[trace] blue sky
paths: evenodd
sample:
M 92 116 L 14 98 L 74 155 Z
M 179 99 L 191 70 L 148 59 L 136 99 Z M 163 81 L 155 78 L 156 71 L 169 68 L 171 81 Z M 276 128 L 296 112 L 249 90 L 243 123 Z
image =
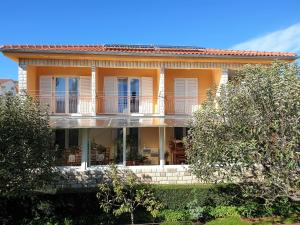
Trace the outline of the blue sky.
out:
M 0 45 L 9 44 L 102 44 L 109 43 L 132 44 L 156 44 L 179 45 L 193 45 L 202 47 L 251 49 L 258 50 L 293 51 L 300 52 L 300 0 L 294 0 L 207 0 L 118 0 L 103 1 L 97 0 L 42 0 L 2 0 L 0 4 L 1 11 L 0 16 Z M 10 78 L 17 79 L 17 64 L 0 54 L 0 78 Z

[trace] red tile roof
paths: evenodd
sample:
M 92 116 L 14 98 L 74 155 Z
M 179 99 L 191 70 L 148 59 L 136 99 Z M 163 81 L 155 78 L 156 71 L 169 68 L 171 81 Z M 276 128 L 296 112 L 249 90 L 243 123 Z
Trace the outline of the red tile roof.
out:
M 16 82 L 14 80 L 10 79 L 0 79 L 0 84 L 1 84 L 12 81 L 12 82 Z
M 223 57 L 227 56 L 248 57 L 268 57 L 297 58 L 297 53 L 281 52 L 258 51 L 240 50 L 229 50 L 209 48 L 205 48 L 185 46 L 174 46 L 140 45 L 5 45 L 0 47 L 0 51 L 5 52 L 33 52 L 56 53 L 65 53 L 100 54 L 132 55 L 167 56 L 188 56 L 195 57 L 216 56 Z

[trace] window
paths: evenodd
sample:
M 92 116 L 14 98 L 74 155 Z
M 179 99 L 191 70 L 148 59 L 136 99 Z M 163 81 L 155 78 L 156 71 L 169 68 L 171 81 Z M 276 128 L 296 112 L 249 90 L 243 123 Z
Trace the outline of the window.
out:
M 78 103 L 79 85 L 79 78 L 69 77 L 71 78 L 60 77 L 56 77 L 55 80 L 55 112 L 58 113 L 77 113 L 78 111 Z
M 130 113 L 138 113 L 139 111 L 139 106 L 140 86 L 140 80 L 136 78 L 119 78 L 118 81 L 118 112 L 121 113 L 127 112 L 128 109 L 130 109 Z M 130 104 L 130 106 L 127 105 Z
M 77 129 L 70 129 L 69 132 L 69 147 L 79 146 L 78 145 L 79 130 Z
M 55 130 L 55 145 L 57 145 L 59 149 L 65 149 L 65 130 Z
M 79 145 L 78 141 L 79 137 L 79 130 L 77 129 L 65 129 L 67 130 L 61 129 L 57 129 L 59 130 L 55 130 L 55 145 L 58 145 L 58 148 L 61 149 L 69 148 L 78 146 Z
M 181 140 L 184 139 L 182 138 L 186 136 L 189 128 L 183 127 L 174 127 L 174 138 L 177 140 Z

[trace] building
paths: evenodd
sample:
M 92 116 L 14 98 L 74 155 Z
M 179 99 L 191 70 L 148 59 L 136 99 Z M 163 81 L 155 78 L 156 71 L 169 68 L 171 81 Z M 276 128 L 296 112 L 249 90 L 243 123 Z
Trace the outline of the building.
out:
M 105 165 L 114 163 L 129 167 L 139 176 L 150 182 L 157 183 L 190 183 L 198 181 L 190 173 L 185 163 L 184 147 L 182 143 L 182 137 L 186 134 L 188 121 L 191 115 L 206 98 L 207 89 L 215 89 L 217 96 L 221 85 L 226 83 L 234 73 L 236 69 L 246 64 L 268 64 L 277 59 L 293 62 L 296 58 L 295 53 L 225 50 L 194 47 L 158 46 L 146 45 L 70 45 L 59 46 L 53 45 L 7 45 L 0 48 L 4 55 L 18 63 L 19 88 L 21 93 L 25 91 L 38 99 L 49 110 L 51 127 L 56 131 L 53 137 L 53 142 L 60 151 L 60 156 L 57 160 L 57 164 L 62 171 L 69 174 L 75 174 L 74 178 L 89 184 L 95 184 L 93 180 Z
M 12 93 L 14 96 L 17 92 L 18 82 L 11 79 L 0 79 L 0 95 L 3 95 L 7 93 Z

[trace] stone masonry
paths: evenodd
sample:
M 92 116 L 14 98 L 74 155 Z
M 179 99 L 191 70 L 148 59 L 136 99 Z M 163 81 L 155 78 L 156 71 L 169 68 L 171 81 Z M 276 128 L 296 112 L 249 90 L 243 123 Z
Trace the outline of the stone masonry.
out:
M 187 184 L 200 183 L 200 181 L 194 176 L 186 165 L 167 165 L 165 166 L 136 166 L 126 167 L 131 170 L 144 182 L 154 184 Z M 102 182 L 103 178 L 103 173 L 106 167 L 102 166 L 103 167 L 89 167 L 85 170 L 80 170 L 80 168 L 72 167 L 74 168 L 60 168 L 60 171 L 63 178 L 57 184 L 57 188 L 91 188 Z M 125 168 L 121 166 L 120 166 L 120 168 Z

